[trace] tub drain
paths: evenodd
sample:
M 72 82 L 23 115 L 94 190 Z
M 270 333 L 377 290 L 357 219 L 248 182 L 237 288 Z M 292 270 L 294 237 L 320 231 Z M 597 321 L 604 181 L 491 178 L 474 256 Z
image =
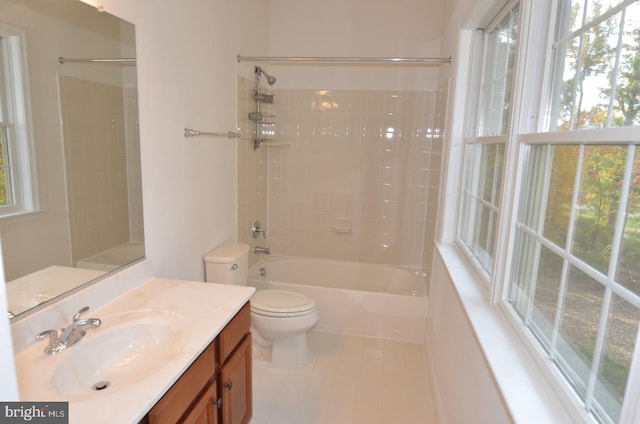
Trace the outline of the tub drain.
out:
M 105 389 L 109 387 L 110 386 L 110 382 L 106 381 L 100 381 L 92 386 L 92 389 L 96 391 L 100 391 Z

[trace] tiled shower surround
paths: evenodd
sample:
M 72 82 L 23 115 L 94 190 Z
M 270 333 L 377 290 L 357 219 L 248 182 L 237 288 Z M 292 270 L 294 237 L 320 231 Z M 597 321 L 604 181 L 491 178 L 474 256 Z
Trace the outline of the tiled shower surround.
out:
M 247 163 L 239 168 L 245 179 L 249 178 L 262 196 L 266 189 L 267 217 L 256 204 L 264 220 L 268 217 L 268 239 L 272 252 L 282 255 L 311 257 L 395 265 L 420 269 L 427 254 L 424 250 L 431 250 L 439 183 L 442 143 L 441 132 L 435 125 L 437 92 L 275 89 L 276 145 L 262 147 L 254 152 L 256 164 L 252 170 L 242 169 Z M 264 182 L 262 173 L 266 170 L 269 181 Z M 240 234 L 245 230 L 240 219 Z
M 68 198 L 69 207 L 72 263 L 131 240 L 137 241 L 136 233 L 142 234 L 141 213 L 135 214 L 140 219 L 130 221 L 130 206 L 140 209 L 142 205 L 129 205 L 128 178 L 132 186 L 141 187 L 139 171 L 133 176 L 128 168 L 139 169 L 139 165 L 127 163 L 127 143 L 125 135 L 125 98 L 130 102 L 137 102 L 124 88 L 60 75 L 60 88 Z M 139 162 L 139 149 L 134 152 L 133 161 Z M 130 140 L 130 145 L 137 145 L 137 141 Z M 94 128 L 100 129 L 97 136 Z M 129 131 L 137 136 L 137 131 Z

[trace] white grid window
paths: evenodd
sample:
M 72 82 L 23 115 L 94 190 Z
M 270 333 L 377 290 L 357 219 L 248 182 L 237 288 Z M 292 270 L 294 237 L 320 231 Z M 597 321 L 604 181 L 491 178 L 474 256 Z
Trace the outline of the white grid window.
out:
M 524 322 L 583 401 L 587 410 L 604 422 L 619 422 L 630 371 L 640 316 L 640 198 L 638 188 L 640 173 L 640 151 L 635 145 L 619 144 L 587 145 L 540 145 L 529 146 L 529 160 L 523 190 L 532 194 L 521 199 L 518 218 L 514 260 L 509 299 Z
M 552 55 L 550 94 L 539 110 L 549 111 L 539 133 L 519 135 L 524 167 L 514 231 L 506 300 L 563 379 L 577 396 L 588 414 L 597 421 L 607 423 L 637 423 L 636 398 L 640 392 L 640 378 L 630 370 L 640 366 L 637 337 L 640 320 L 640 150 L 637 146 L 640 139 L 640 2 L 619 0 L 559 0 Z
M 550 130 L 559 130 L 624 126 L 640 124 L 640 88 L 637 83 L 640 76 L 638 49 L 640 42 L 640 4 L 634 0 L 623 1 L 619 0 L 569 0 L 562 2 L 559 15 L 556 41 L 553 48 L 556 64 L 552 111 L 548 125 Z
M 476 67 L 480 75 L 477 92 L 477 106 L 470 110 L 468 115 L 473 123 L 465 140 L 465 149 L 463 186 L 458 229 L 458 241 L 482 273 L 488 277 L 492 272 L 501 198 L 505 145 L 507 141 L 507 130 L 510 117 L 518 33 L 519 6 L 518 2 L 510 2 L 483 31 L 478 33 L 479 41 L 483 54 L 476 59 L 482 64 Z
M 31 144 L 28 120 L 29 113 L 28 109 L 26 59 L 24 53 L 24 35 L 22 31 L 0 22 L 0 216 L 12 216 L 30 212 L 35 209 L 34 184 L 30 170 L 31 158 Z

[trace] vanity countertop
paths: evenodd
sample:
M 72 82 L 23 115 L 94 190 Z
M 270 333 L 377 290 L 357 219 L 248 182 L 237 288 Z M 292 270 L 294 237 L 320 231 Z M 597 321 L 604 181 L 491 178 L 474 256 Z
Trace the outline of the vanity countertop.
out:
M 37 343 L 16 355 L 16 363 L 21 401 L 69 401 L 69 423 L 137 423 L 165 393 L 251 297 L 255 289 L 251 287 L 152 278 L 98 309 L 87 312 L 86 317 L 102 318 L 102 325 L 98 329 L 88 330 L 83 340 L 55 355 L 44 354 L 45 341 Z M 111 318 L 125 315 L 131 311 L 147 311 L 160 312 L 169 317 L 176 316 L 176 325 L 182 329 L 179 343 L 183 346 L 174 353 L 152 373 L 122 387 L 110 387 L 102 391 L 95 391 L 87 395 L 65 395 L 55 388 L 52 381 L 54 371 L 66 357 L 102 332 L 109 331 L 110 322 L 116 324 L 117 318 Z

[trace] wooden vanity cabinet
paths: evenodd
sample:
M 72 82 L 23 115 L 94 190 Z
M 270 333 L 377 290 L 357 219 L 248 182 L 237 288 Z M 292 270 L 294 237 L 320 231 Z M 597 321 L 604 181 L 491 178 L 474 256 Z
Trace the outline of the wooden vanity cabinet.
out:
M 222 408 L 222 424 L 245 424 L 249 422 L 252 416 L 252 397 L 251 354 L 252 350 L 251 345 L 251 334 L 247 333 L 236 350 L 228 357 L 226 362 L 222 365 L 221 372 Z
M 150 411 L 140 424 L 247 424 L 252 416 L 252 389 L 250 311 L 250 306 L 248 302 L 225 327 L 219 335 L 194 362 L 189 368 Z

